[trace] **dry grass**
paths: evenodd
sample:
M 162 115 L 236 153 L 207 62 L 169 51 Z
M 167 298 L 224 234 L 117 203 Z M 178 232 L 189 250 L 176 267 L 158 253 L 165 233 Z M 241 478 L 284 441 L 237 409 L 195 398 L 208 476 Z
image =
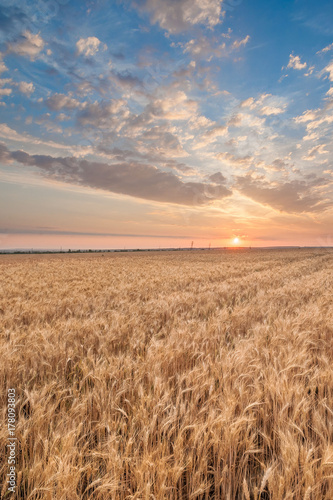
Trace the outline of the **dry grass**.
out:
M 16 435 L 19 441 L 17 498 L 32 499 L 238 499 L 243 500 L 333 499 L 333 398 L 332 343 L 333 321 L 332 294 L 333 284 L 333 251 L 323 250 L 227 252 L 189 252 L 48 256 L 2 256 L 0 260 L 1 288 L 0 324 L 1 330 L 1 445 L 4 450 L 6 438 L 6 389 L 15 386 L 18 395 Z M 5 459 L 1 464 L 2 498 L 7 498 L 4 478 L 8 471 Z

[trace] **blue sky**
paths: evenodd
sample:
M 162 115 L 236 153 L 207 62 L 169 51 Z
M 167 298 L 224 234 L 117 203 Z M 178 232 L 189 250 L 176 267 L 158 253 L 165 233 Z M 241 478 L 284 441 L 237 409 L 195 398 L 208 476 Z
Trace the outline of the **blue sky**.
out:
M 333 2 L 296 1 L 200 0 L 135 0 L 86 2 L 40 1 L 0 2 L 0 191 L 0 247 L 71 247 L 80 248 L 186 246 L 193 240 L 199 245 L 228 245 L 237 236 L 244 245 L 332 245 L 332 214 L 333 48 Z

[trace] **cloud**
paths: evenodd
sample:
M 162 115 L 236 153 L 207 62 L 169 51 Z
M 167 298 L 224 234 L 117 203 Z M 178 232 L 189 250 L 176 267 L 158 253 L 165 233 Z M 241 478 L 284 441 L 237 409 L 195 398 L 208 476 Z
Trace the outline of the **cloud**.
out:
M 8 88 L 1 88 L 0 91 L 0 96 L 8 96 L 12 93 L 12 89 Z
M 91 146 L 76 146 L 60 144 L 50 140 L 50 141 L 40 139 L 28 134 L 22 134 L 11 128 L 7 125 L 3 123 L 0 123 L 0 137 L 7 140 L 21 143 L 25 143 L 29 145 L 29 146 L 33 145 L 41 147 L 50 148 L 57 150 L 63 150 L 68 152 L 76 157 L 81 157 L 92 153 Z
M 216 158 L 223 162 L 226 166 L 227 165 L 235 167 L 246 167 L 250 165 L 253 161 L 253 157 L 249 155 L 244 156 L 240 157 L 237 157 L 228 152 L 225 152 L 221 153 L 217 153 Z
M 82 103 L 76 99 L 70 96 L 68 96 L 64 94 L 60 94 L 56 93 L 50 97 L 45 100 L 45 105 L 46 103 L 47 107 L 53 111 L 59 111 L 63 109 L 73 110 L 82 107 Z
M 203 148 L 204 147 L 214 142 L 217 137 L 222 137 L 227 135 L 228 133 L 228 127 L 223 125 L 217 125 L 203 133 L 198 141 L 193 147 L 194 150 Z
M 212 120 L 203 115 L 199 115 L 201 116 L 195 116 L 191 119 L 189 124 L 191 128 L 191 129 L 195 130 L 204 129 L 215 126 L 215 122 Z
M 287 164 L 282 160 L 278 158 L 279 159 L 275 159 L 269 166 L 265 165 L 264 168 L 269 170 L 278 172 L 285 171 L 287 166 Z
M 23 151 L 16 151 L 10 152 L 3 144 L 0 148 L 0 160 L 6 162 L 15 161 L 25 166 L 36 166 L 44 176 L 52 180 L 100 189 L 111 192 L 159 202 L 172 203 L 182 205 L 197 206 L 210 204 L 215 200 L 220 200 L 232 194 L 225 186 L 199 182 L 184 182 L 173 173 L 161 171 L 156 166 L 136 162 L 132 162 L 111 164 L 89 161 L 72 157 L 57 157 L 38 155 L 30 155 Z
M 176 157 L 186 157 L 190 155 L 183 149 L 178 138 L 170 131 L 168 125 L 163 126 L 156 126 L 142 133 L 138 138 L 139 150 L 147 151 L 151 154 L 156 155 L 156 159 L 160 155 L 171 158 Z
M 157 118 L 171 120 L 188 120 L 196 114 L 198 107 L 198 103 L 191 99 L 189 99 L 184 91 L 169 92 L 171 93 L 160 98 L 153 99 L 151 104 L 148 106 L 146 111 Z
M 245 177 L 238 176 L 236 179 L 236 187 L 240 193 L 259 203 L 273 208 L 282 212 L 293 213 L 308 213 L 321 211 L 332 204 L 313 194 L 311 188 L 323 182 L 323 179 L 316 179 L 308 184 L 304 181 L 299 181 L 295 180 L 288 182 L 271 184 L 267 181 L 262 179 L 253 179 L 249 173 Z
M 311 66 L 310 68 L 309 66 L 307 73 L 304 74 L 304 76 L 311 76 L 313 74 L 315 67 L 316 66 Z
M 29 96 L 34 92 L 35 88 L 33 84 L 33 83 L 30 82 L 30 83 L 22 81 L 18 83 L 18 88 L 20 92 L 28 96 Z
M 333 82 L 333 61 L 332 61 L 321 71 L 320 75 L 322 76 L 322 74 L 327 73 L 329 73 L 329 77 L 328 75 L 329 81 Z
M 322 125 L 329 127 L 333 122 L 332 106 L 332 102 L 328 101 L 323 108 L 318 108 L 314 110 L 309 110 L 305 111 L 302 115 L 295 117 L 294 120 L 297 124 L 301 124 L 306 123 L 306 129 L 308 134 L 307 139 L 310 137 L 314 130 L 318 129 L 322 126 L 322 135 L 324 132 Z
M 136 87 L 141 87 L 143 86 L 143 82 L 137 77 L 133 75 L 127 70 L 120 72 L 113 71 L 110 76 L 109 79 L 112 83 L 119 87 L 122 90 L 126 89 L 130 90 Z
M 268 116 L 281 114 L 285 112 L 285 109 L 284 109 L 280 107 L 269 106 L 265 106 L 260 110 L 260 114 L 263 115 Z
M 256 99 L 250 97 L 240 103 L 240 108 L 248 108 L 251 110 L 255 110 L 262 116 L 267 116 L 276 115 L 284 113 L 287 105 L 283 98 L 269 94 L 262 94 Z M 237 115 L 240 117 L 242 115 Z
M 129 149 L 123 149 L 119 147 L 108 147 L 108 145 L 103 142 L 98 145 L 97 150 L 98 153 L 114 161 L 121 162 L 144 161 L 150 164 L 159 164 L 160 166 L 174 170 L 184 175 L 195 175 L 197 171 L 183 163 L 178 162 L 174 157 L 185 156 L 189 156 L 182 148 L 176 136 L 173 136 L 173 140 L 168 140 L 168 137 L 163 138 L 163 132 L 157 132 L 155 137 L 155 131 L 153 132 L 154 140 L 156 136 L 156 144 L 147 145 L 148 140 L 146 138 L 146 142 L 139 140 L 137 144 L 137 148 Z M 165 139 L 163 144 L 159 143 Z M 157 137 L 161 137 L 160 141 Z M 180 152 L 177 148 L 180 147 Z M 165 135 L 168 135 L 166 131 Z
M 241 128 L 245 135 L 248 135 L 249 131 L 253 133 L 262 134 L 265 129 L 264 127 L 266 118 L 257 116 L 256 114 L 244 113 L 238 113 L 235 117 L 231 117 L 231 126 L 233 123 L 233 118 L 235 118 L 234 125 L 233 125 Z M 235 125 L 236 123 L 239 125 Z M 228 124 L 229 126 L 229 121 Z
M 242 114 L 235 114 L 237 115 L 233 115 L 228 121 L 227 125 L 231 127 L 238 127 L 240 126 L 242 122 L 243 116 Z
M 243 39 L 234 41 L 232 45 L 232 48 L 237 49 L 241 47 L 242 46 L 246 46 L 250 39 L 250 36 L 248 35 Z
M 319 139 L 319 135 L 318 132 L 313 132 L 311 133 L 306 134 L 308 135 L 303 136 L 302 140 L 304 141 L 308 141 L 317 140 Z
M 63 130 L 59 125 L 56 120 L 52 117 L 50 113 L 46 113 L 43 115 L 39 115 L 39 116 L 34 118 L 34 120 L 31 116 L 31 122 L 28 119 L 28 124 L 34 122 L 35 123 L 42 126 L 43 128 L 49 132 L 51 132 L 64 135 L 63 134 Z
M 196 74 L 196 69 L 197 65 L 196 61 L 189 61 L 191 62 L 187 65 L 176 70 L 172 73 L 173 77 L 174 77 L 182 82 L 184 82 L 184 79 L 189 78 L 190 78 Z
M 11 78 L 3 78 L 1 79 L 0 80 L 0 86 L 3 87 L 3 86 L 8 84 L 12 84 L 13 82 Z
M 255 101 L 253 97 L 250 97 L 245 100 L 244 100 L 240 103 L 240 107 L 244 108 L 245 107 L 249 107 L 250 109 L 254 109 L 255 105 Z
M 292 68 L 297 70 L 301 70 L 306 68 L 307 67 L 307 63 L 306 62 L 302 63 L 301 62 L 300 56 L 295 56 L 292 54 L 290 54 L 289 61 L 287 67 L 288 68 Z
M 120 112 L 126 112 L 126 101 L 122 99 L 116 99 L 109 101 L 96 101 L 93 103 L 86 103 L 81 107 L 81 111 L 77 114 L 78 124 L 85 126 L 89 125 L 99 127 L 106 127 L 110 125 L 115 122 L 115 117 Z
M 3 61 L 0 58 L 0 74 L 8 70 L 8 69 Z
M 12 84 L 12 79 L 10 78 L 3 78 L 5 79 L 0 79 L 0 100 L 2 97 L 6 97 L 12 94 L 12 89 L 10 88 L 3 88 L 4 85 Z M 0 106 L 6 106 L 6 104 L 4 101 L 0 101 Z
M 327 154 L 330 152 L 326 150 L 325 151 L 326 144 L 323 144 L 315 146 L 308 151 L 307 155 L 306 155 L 302 158 L 307 161 L 311 161 L 314 160 L 317 154 L 321 155 L 323 154 Z
M 122 133 L 129 137 L 134 137 L 146 130 L 152 123 L 157 124 L 162 121 L 186 121 L 190 123 L 197 117 L 198 103 L 194 99 L 189 99 L 185 92 L 171 87 L 162 87 L 162 85 L 154 95 L 147 95 L 149 102 L 140 114 L 130 113 L 128 109 L 124 115 L 125 121 L 123 125 Z
M 227 57 L 231 52 L 240 48 L 241 47 L 246 45 L 250 39 L 249 35 L 243 39 L 239 40 L 235 40 L 232 44 L 227 45 L 227 43 L 225 42 L 220 43 L 220 39 L 216 37 L 211 37 L 201 36 L 191 40 L 184 44 L 180 44 L 183 48 L 183 53 L 190 53 L 193 58 L 205 58 L 205 60 L 210 61 L 214 57 L 219 58 L 223 57 Z
M 234 137 L 229 140 L 225 143 L 228 146 L 237 147 L 241 141 L 242 142 L 249 140 L 247 135 L 242 135 L 244 136 L 237 136 L 236 138 Z
M 79 39 L 76 44 L 77 49 L 77 53 L 80 55 L 82 54 L 87 57 L 93 56 L 99 49 L 101 42 L 97 37 L 93 36 L 94 37 L 89 37 L 85 39 L 83 38 Z
M 146 13 L 150 16 L 150 20 L 152 24 L 159 24 L 161 28 L 171 33 L 177 33 L 186 30 L 195 25 L 200 24 L 212 28 L 218 24 L 222 15 L 222 10 L 221 8 L 222 0 L 157 0 L 136 0 L 131 3 L 135 7 L 141 12 Z
M 10 43 L 8 44 L 7 49 L 8 53 L 14 53 L 21 56 L 30 58 L 31 61 L 35 60 L 39 53 L 43 50 L 45 43 L 39 34 L 32 34 L 29 30 L 25 30 L 16 42 Z
M 217 184 L 224 184 L 226 181 L 226 179 L 221 172 L 216 172 L 208 177 L 210 181 L 211 181 Z
M 331 43 L 331 44 L 322 49 L 315 54 L 318 54 L 325 53 L 333 49 L 333 43 Z
M 201 38 L 192 39 L 183 45 L 183 53 L 190 53 L 192 57 L 197 58 L 206 58 L 209 62 L 214 57 L 220 58 L 227 55 L 226 43 L 224 42 L 220 44 L 214 44 L 214 39 L 208 38 L 204 36 L 199 37 Z
M 318 110 L 308 110 L 304 112 L 303 113 L 303 114 L 294 118 L 295 122 L 298 123 L 305 123 L 316 119 Z

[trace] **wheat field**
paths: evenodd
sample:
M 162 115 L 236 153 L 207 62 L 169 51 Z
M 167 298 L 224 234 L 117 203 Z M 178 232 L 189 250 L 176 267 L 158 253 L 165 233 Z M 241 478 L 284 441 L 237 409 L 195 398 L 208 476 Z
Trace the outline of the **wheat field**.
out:
M 333 498 L 333 314 L 332 301 L 333 279 L 333 252 L 328 249 L 300 249 L 296 250 L 259 250 L 158 252 L 48 255 L 4 255 L 0 257 L 1 287 L 0 321 L 1 343 L 1 446 L 3 453 L 1 464 L 1 498 L 60 500 L 93 499 L 137 499 L 320 500 Z M 6 484 L 7 389 L 16 389 L 17 476 L 15 494 L 8 492 Z

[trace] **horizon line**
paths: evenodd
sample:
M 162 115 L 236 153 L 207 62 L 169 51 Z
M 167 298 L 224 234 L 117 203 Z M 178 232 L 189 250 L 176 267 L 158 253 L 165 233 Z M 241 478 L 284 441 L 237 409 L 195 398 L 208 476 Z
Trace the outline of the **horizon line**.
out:
M 125 253 L 132 252 L 171 251 L 192 251 L 205 250 L 209 251 L 216 250 L 253 250 L 286 249 L 333 249 L 333 246 L 317 246 L 311 245 L 307 246 L 295 245 L 274 245 L 272 246 L 230 246 L 208 247 L 176 247 L 142 248 L 125 248 L 121 249 L 117 248 L 95 249 L 72 249 L 68 248 L 64 249 L 27 248 L 22 248 L 0 249 L 0 254 L 42 254 L 47 253 L 58 254 L 81 253 L 112 253 L 121 252 Z

